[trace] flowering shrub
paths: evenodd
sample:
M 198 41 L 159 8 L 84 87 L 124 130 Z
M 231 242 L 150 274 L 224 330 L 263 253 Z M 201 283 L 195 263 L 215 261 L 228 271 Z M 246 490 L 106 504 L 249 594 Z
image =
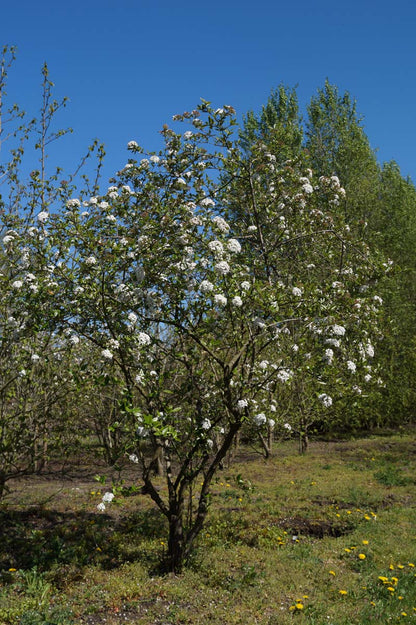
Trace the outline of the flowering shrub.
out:
M 169 568 L 179 571 L 206 517 L 210 482 L 240 428 L 247 422 L 255 428 L 274 427 L 281 394 L 298 388 L 301 381 L 316 412 L 330 409 L 335 399 L 357 380 L 357 367 L 369 373 L 367 359 L 373 350 L 369 330 L 379 310 L 368 290 L 363 291 L 364 276 L 379 274 L 364 244 L 356 240 L 331 206 L 334 195 L 344 195 L 336 178 L 314 181 L 312 172 L 303 172 L 295 162 L 277 170 L 271 157 L 260 149 L 247 170 L 231 131 L 235 123 L 232 107 L 214 110 L 204 101 L 196 110 L 174 118 L 176 122 L 189 123 L 194 130 L 181 133 L 164 127 L 165 150 L 142 158 L 139 146 L 130 142 L 128 147 L 132 155 L 104 194 L 85 199 L 71 198 L 49 232 L 50 247 L 49 258 L 64 314 L 60 322 L 70 329 L 72 339 L 95 345 L 102 370 L 123 379 L 124 409 L 134 432 L 125 453 L 137 459 L 147 491 L 170 522 Z M 164 500 L 151 481 L 154 460 L 151 449 L 165 469 L 169 496 Z M 233 221 L 229 206 L 237 201 L 247 206 L 246 222 Z M 189 492 L 195 493 L 197 478 L 203 478 L 196 504 L 185 503 Z
M 211 481 L 243 424 L 257 431 L 272 430 L 280 420 L 287 432 L 300 430 L 304 438 L 310 422 L 352 393 L 361 394 L 360 378 L 371 385 L 376 373 L 371 364 L 381 299 L 371 292 L 381 270 L 364 243 L 356 238 L 337 208 L 345 194 L 336 176 L 318 178 L 299 160 L 280 165 L 261 143 L 253 145 L 249 160 L 234 136 L 235 115 L 231 106 L 214 110 L 205 100 L 194 110 L 174 117 L 177 130 L 164 126 L 165 147 L 159 154 L 145 154 L 135 141 L 128 142 L 129 160 L 101 194 L 96 187 L 71 196 L 73 186 L 46 179 L 43 150 L 40 172 L 33 172 L 27 195 L 33 198 L 25 215 L 6 213 L 3 236 L 4 343 L 9 349 L 16 327 L 28 345 L 10 365 L 11 378 L 22 369 L 37 367 L 47 343 L 53 353 L 63 350 L 83 405 L 89 399 L 81 378 L 87 376 L 94 389 L 111 388 L 114 421 L 107 429 L 122 435 L 105 442 L 118 448 L 111 456 L 112 461 L 124 452 L 140 470 L 145 489 L 169 521 L 168 568 L 179 572 L 206 518 Z M 165 472 L 168 496 L 163 497 L 152 482 L 155 465 Z M 286 401 L 293 406 L 289 417 L 281 405 Z M 7 397 L 4 412 L 11 413 Z M 50 94 L 46 72 L 45 93 Z M 48 141 L 43 127 L 43 146 Z M 17 188 L 11 176 L 10 189 Z

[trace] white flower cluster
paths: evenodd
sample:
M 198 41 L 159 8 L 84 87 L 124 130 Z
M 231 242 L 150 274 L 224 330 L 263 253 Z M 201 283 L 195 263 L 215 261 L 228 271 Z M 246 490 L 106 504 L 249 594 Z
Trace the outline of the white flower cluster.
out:
M 224 306 L 226 306 L 227 302 L 227 298 L 222 294 L 217 294 L 214 296 L 214 300 L 215 304 L 216 304 L 223 307 Z
M 106 507 L 105 503 L 110 503 L 112 502 L 114 498 L 114 494 L 111 492 L 107 492 L 103 495 L 101 503 L 97 505 L 97 509 L 101 512 L 105 511 Z
M 325 393 L 323 393 L 319 395 L 318 398 L 326 408 L 330 407 L 332 405 L 333 401 L 331 397 Z
M 248 407 L 248 403 L 247 399 L 241 399 L 237 401 L 237 410 L 241 413 L 244 409 Z
M 255 424 L 259 427 L 263 426 L 267 421 L 267 419 L 264 413 L 260 413 L 254 416 L 254 420 Z
M 283 383 L 288 382 L 293 376 L 293 371 L 292 371 L 288 369 L 280 369 L 278 372 L 276 377 Z

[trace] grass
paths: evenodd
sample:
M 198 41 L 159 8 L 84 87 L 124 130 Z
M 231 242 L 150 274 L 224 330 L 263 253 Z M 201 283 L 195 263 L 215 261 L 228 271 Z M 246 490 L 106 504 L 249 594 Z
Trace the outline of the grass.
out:
M 411 434 L 332 443 L 312 443 L 308 455 L 298 456 L 295 441 L 279 445 L 268 462 L 244 452 L 239 461 L 219 474 L 213 490 L 209 521 L 198 542 L 191 561 L 181 577 L 155 573 L 166 543 L 166 525 L 147 497 L 125 485 L 106 512 L 100 515 L 95 508 L 107 487 L 85 477 L 80 482 L 60 483 L 38 478 L 16 483 L 16 491 L 0 510 L 0 521 L 3 533 L 0 549 L 0 623 L 7 625 L 134 624 L 285 625 L 291 623 L 318 625 L 358 625 L 416 621 L 416 438 Z

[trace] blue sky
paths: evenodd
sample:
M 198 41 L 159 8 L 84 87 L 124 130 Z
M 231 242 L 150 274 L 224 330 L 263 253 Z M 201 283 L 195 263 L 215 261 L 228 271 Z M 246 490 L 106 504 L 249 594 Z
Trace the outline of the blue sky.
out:
M 40 68 L 47 61 L 57 97 L 69 96 L 69 106 L 58 118 L 58 126 L 72 126 L 75 134 L 65 138 L 55 150 L 52 161 L 70 168 L 93 138 L 98 138 L 105 143 L 107 151 L 106 171 L 107 177 L 123 166 L 127 158 L 126 143 L 133 139 L 150 151 L 159 147 L 158 131 L 173 115 L 195 107 L 201 97 L 210 100 L 217 106 L 232 104 L 241 116 L 250 109 L 259 110 L 271 91 L 281 83 L 296 87 L 302 109 L 327 79 L 356 98 L 372 148 L 377 148 L 379 161 L 396 160 L 404 173 L 416 181 L 416 108 L 416 3 L 412 0 L 398 0 L 394 3 L 383 0 L 350 0 L 342 3 L 326 0 L 300 0 L 292 4 L 278 0 L 226 0 L 214 2 L 155 0 L 37 0 L 3 3 L 0 19 L 0 44 L 15 44 L 18 49 L 18 56 L 10 77 L 8 92 L 11 100 L 20 102 L 33 116 L 40 107 Z

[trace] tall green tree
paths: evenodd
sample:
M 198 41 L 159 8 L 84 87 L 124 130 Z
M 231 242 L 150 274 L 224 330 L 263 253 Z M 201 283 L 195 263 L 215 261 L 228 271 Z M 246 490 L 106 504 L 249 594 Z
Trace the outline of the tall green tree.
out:
M 253 111 L 249 111 L 243 119 L 243 126 L 240 135 L 242 149 L 249 153 L 258 142 L 262 142 L 269 146 L 278 161 L 282 162 L 299 154 L 302 146 L 303 134 L 302 122 L 299 112 L 298 100 L 296 90 L 281 84 L 278 88 L 272 91 L 260 114 L 256 115 Z
M 360 220 L 363 226 L 371 219 L 377 203 L 379 180 L 379 168 L 376 157 L 362 124 L 362 118 L 358 115 L 356 103 L 347 92 L 340 94 L 337 86 L 330 84 L 327 79 L 323 88 L 318 90 L 317 95 L 313 96 L 307 109 L 306 134 L 305 148 L 308 152 L 312 169 L 322 175 L 337 175 L 347 193 L 343 208 L 348 221 Z

